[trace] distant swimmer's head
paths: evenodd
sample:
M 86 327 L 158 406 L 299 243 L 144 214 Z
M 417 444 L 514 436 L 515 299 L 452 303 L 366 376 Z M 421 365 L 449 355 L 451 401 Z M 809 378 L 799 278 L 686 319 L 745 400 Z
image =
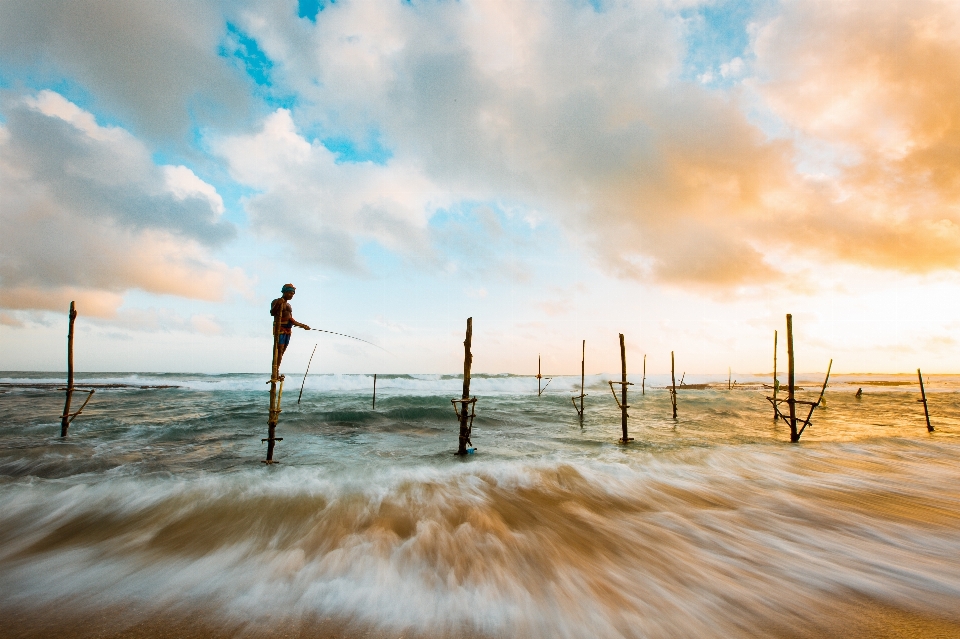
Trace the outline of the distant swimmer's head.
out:
M 286 299 L 291 299 L 294 294 L 295 294 L 296 290 L 295 286 L 289 283 L 282 286 L 281 292 Z

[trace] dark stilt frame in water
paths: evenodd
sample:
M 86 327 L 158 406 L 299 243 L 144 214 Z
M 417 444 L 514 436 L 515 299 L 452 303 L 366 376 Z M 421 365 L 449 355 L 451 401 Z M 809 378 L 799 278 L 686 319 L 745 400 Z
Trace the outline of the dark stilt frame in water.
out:
M 459 435 L 457 455 L 466 455 L 475 451 L 471 441 L 472 427 L 475 415 L 476 397 L 470 398 L 470 375 L 472 363 L 472 355 L 471 351 L 472 341 L 472 317 L 467 319 L 466 334 L 464 342 L 464 368 L 462 394 L 460 399 L 451 399 L 459 421 Z M 468 406 L 471 407 L 468 414 Z
M 542 395 L 546 388 L 553 379 L 549 377 L 542 376 L 541 371 L 541 358 L 538 353 L 538 372 L 536 377 L 538 381 L 538 397 Z M 542 379 L 547 379 L 547 383 L 541 388 L 540 384 Z
M 776 365 L 774 380 L 774 395 L 766 397 L 774 407 L 776 417 L 784 420 L 790 428 L 790 442 L 795 443 L 799 442 L 800 438 L 806 427 L 810 425 L 814 411 L 823 401 L 824 395 L 832 368 L 832 358 L 830 361 L 820 394 L 816 402 L 797 400 L 795 396 L 796 385 L 795 380 L 795 367 L 792 314 L 786 314 L 787 334 L 788 376 L 788 396 L 786 400 L 776 398 L 777 385 L 776 380 Z M 797 419 L 796 408 L 797 404 L 809 406 L 808 416 L 802 420 Z M 779 406 L 784 402 L 788 403 L 789 415 L 784 415 Z M 775 358 L 776 356 L 776 331 L 775 333 Z M 798 423 L 803 425 L 798 429 Z
M 375 410 L 376 400 L 376 391 L 377 375 L 375 372 L 373 380 L 373 389 L 372 406 L 372 410 Z
M 621 381 L 609 381 L 608 383 L 617 404 L 621 411 L 622 438 L 617 442 L 623 444 L 627 444 L 634 439 L 628 436 L 628 414 L 627 410 L 629 407 L 627 400 L 627 387 L 633 384 L 627 381 L 627 370 L 624 335 L 619 333 L 620 350 L 621 356 Z M 616 393 L 613 388 L 614 384 L 621 384 L 621 395 L 622 399 L 618 398 Z
M 675 367 L 674 352 L 671 350 L 671 383 L 672 381 L 671 390 L 672 412 L 673 419 L 677 419 L 677 396 L 675 374 Z
M 582 425 L 583 415 L 583 399 L 586 395 L 584 392 L 585 364 L 585 339 L 582 343 L 581 378 L 581 393 L 577 396 L 571 397 L 571 399 Z M 578 409 L 576 399 L 580 398 L 580 405 Z
M 78 391 L 88 393 L 87 398 L 76 412 L 71 414 L 70 411 L 73 393 L 75 392 L 74 375 L 74 359 L 73 355 L 74 335 L 74 329 L 77 312 L 75 306 L 75 302 L 71 300 L 69 311 L 69 324 L 67 340 L 67 386 L 62 390 L 66 391 L 65 403 L 63 412 L 61 416 L 61 438 L 66 437 L 69 426 L 72 422 L 82 411 L 92 397 L 95 389 L 84 390 Z
M 266 459 L 262 463 L 270 464 L 275 463 L 273 456 L 276 442 L 284 439 L 276 437 L 276 429 L 280 413 L 284 378 L 279 375 L 279 344 L 280 324 L 282 313 L 278 313 L 274 318 L 273 333 L 273 354 L 271 372 L 271 377 L 268 383 L 270 387 L 270 404 L 268 420 L 268 437 L 261 440 L 261 443 L 267 442 L 267 450 Z
M 647 356 L 648 355 L 644 354 L 643 361 L 642 385 L 642 395 L 645 395 L 645 382 L 646 364 L 646 360 Z
M 930 421 L 928 407 L 921 371 L 919 368 L 917 370 L 921 393 L 921 399 L 917 401 L 923 404 L 927 428 L 928 432 L 934 432 L 935 429 L 932 426 Z

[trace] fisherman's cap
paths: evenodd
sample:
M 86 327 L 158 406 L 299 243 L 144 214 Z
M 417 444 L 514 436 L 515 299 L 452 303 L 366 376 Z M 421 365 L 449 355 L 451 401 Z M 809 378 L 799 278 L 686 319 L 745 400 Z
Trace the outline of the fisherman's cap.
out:
M 288 283 L 284 285 L 283 286 L 281 290 L 282 293 L 291 292 L 295 292 L 296 288 L 293 284 Z

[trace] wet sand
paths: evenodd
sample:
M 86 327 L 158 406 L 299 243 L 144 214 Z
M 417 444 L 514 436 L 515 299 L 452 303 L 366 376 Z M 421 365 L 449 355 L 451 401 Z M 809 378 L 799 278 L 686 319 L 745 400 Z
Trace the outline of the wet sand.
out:
M 93 612 L 77 612 L 61 608 L 46 611 L 2 610 L 0 616 L 5 620 L 0 629 L 0 639 L 36 639 L 54 637 L 69 639 L 224 639 L 236 637 L 255 637 L 269 639 L 454 639 L 480 639 L 484 636 L 471 633 L 445 634 L 423 634 L 413 630 L 390 630 L 360 627 L 347 621 L 313 617 L 286 619 L 282 622 L 216 621 L 201 612 L 167 613 L 140 613 L 134 608 L 100 610 Z M 743 639 L 960 639 L 960 617 L 955 614 L 915 611 L 862 597 L 855 597 L 839 603 L 826 604 L 819 610 L 795 611 L 798 621 L 793 627 L 780 626 L 743 628 Z

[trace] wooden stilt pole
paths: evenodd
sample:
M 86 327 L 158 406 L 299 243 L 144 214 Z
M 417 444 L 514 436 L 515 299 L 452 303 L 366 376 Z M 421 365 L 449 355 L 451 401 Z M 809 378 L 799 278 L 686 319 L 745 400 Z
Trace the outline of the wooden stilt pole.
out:
M 375 372 L 373 380 L 373 390 L 372 409 L 374 409 L 375 411 L 376 397 L 376 391 L 377 375 Z
M 732 386 L 731 387 L 732 371 L 732 367 L 728 367 L 728 390 L 731 390 Z
M 70 421 L 70 411 L 72 396 L 74 389 L 74 360 L 73 355 L 74 333 L 74 326 L 77 313 L 75 306 L 75 302 L 71 300 L 69 311 L 69 324 L 67 340 L 67 382 L 65 403 L 61 421 L 61 437 L 66 437 Z
M 645 395 L 645 381 L 646 359 L 646 354 L 644 354 L 643 361 L 642 387 L 642 395 Z
M 922 375 L 920 370 L 918 367 L 917 371 L 920 385 L 921 395 L 921 400 L 918 400 L 923 403 L 926 421 L 927 428 L 928 432 L 934 432 L 935 429 L 932 427 L 929 416 L 927 400 L 925 394 L 925 392 Z
M 778 383 L 777 376 L 777 332 L 775 329 L 774 334 L 774 343 L 773 366 L 773 398 L 772 402 L 774 409 L 774 414 L 773 419 L 776 421 L 780 413 L 777 404 Z
M 476 398 L 470 398 L 470 375 L 472 363 L 471 347 L 472 343 L 472 317 L 467 319 L 466 334 L 464 342 L 464 366 L 462 395 L 460 400 L 452 400 L 456 408 L 459 403 L 458 413 L 460 429 L 457 455 L 465 455 L 471 452 L 467 448 L 468 444 L 472 447 L 470 439 Z M 468 406 L 472 408 L 468 414 Z
M 541 381 L 542 377 L 541 372 L 541 358 L 539 353 L 538 356 L 538 373 L 536 377 L 538 381 L 538 397 L 542 394 L 541 386 Z
M 791 434 L 791 442 L 795 443 L 799 441 L 799 434 L 797 428 L 795 390 L 795 363 L 794 356 L 793 335 L 792 314 L 786 314 L 787 332 L 788 372 L 788 392 L 789 422 Z
M 585 396 L 584 389 L 585 367 L 585 340 L 583 340 L 582 345 L 581 376 L 581 392 L 579 396 L 580 402 L 579 408 L 577 407 L 576 396 L 571 398 L 571 399 L 580 419 L 582 428 L 583 412 L 583 399 Z
M 633 440 L 628 436 L 628 400 L 627 402 L 628 394 L 627 367 L 625 351 L 625 342 L 623 334 L 619 334 L 620 349 L 621 355 L 621 367 L 622 371 L 621 380 L 621 415 L 622 437 L 620 443 L 626 444 Z
M 275 463 L 273 455 L 276 442 L 284 438 L 276 438 L 276 428 L 281 410 L 280 405 L 282 397 L 283 383 L 284 378 L 279 373 L 279 345 L 280 325 L 282 312 L 278 312 L 274 318 L 273 333 L 273 354 L 271 372 L 271 378 L 268 382 L 270 386 L 270 404 L 268 420 L 268 437 L 260 441 L 267 441 L 267 451 L 266 458 L 263 463 L 270 464 Z
M 676 387 L 675 372 L 674 353 L 675 352 L 671 351 L 671 379 L 672 381 L 671 394 L 673 417 L 675 420 L 677 417 L 677 400 Z

